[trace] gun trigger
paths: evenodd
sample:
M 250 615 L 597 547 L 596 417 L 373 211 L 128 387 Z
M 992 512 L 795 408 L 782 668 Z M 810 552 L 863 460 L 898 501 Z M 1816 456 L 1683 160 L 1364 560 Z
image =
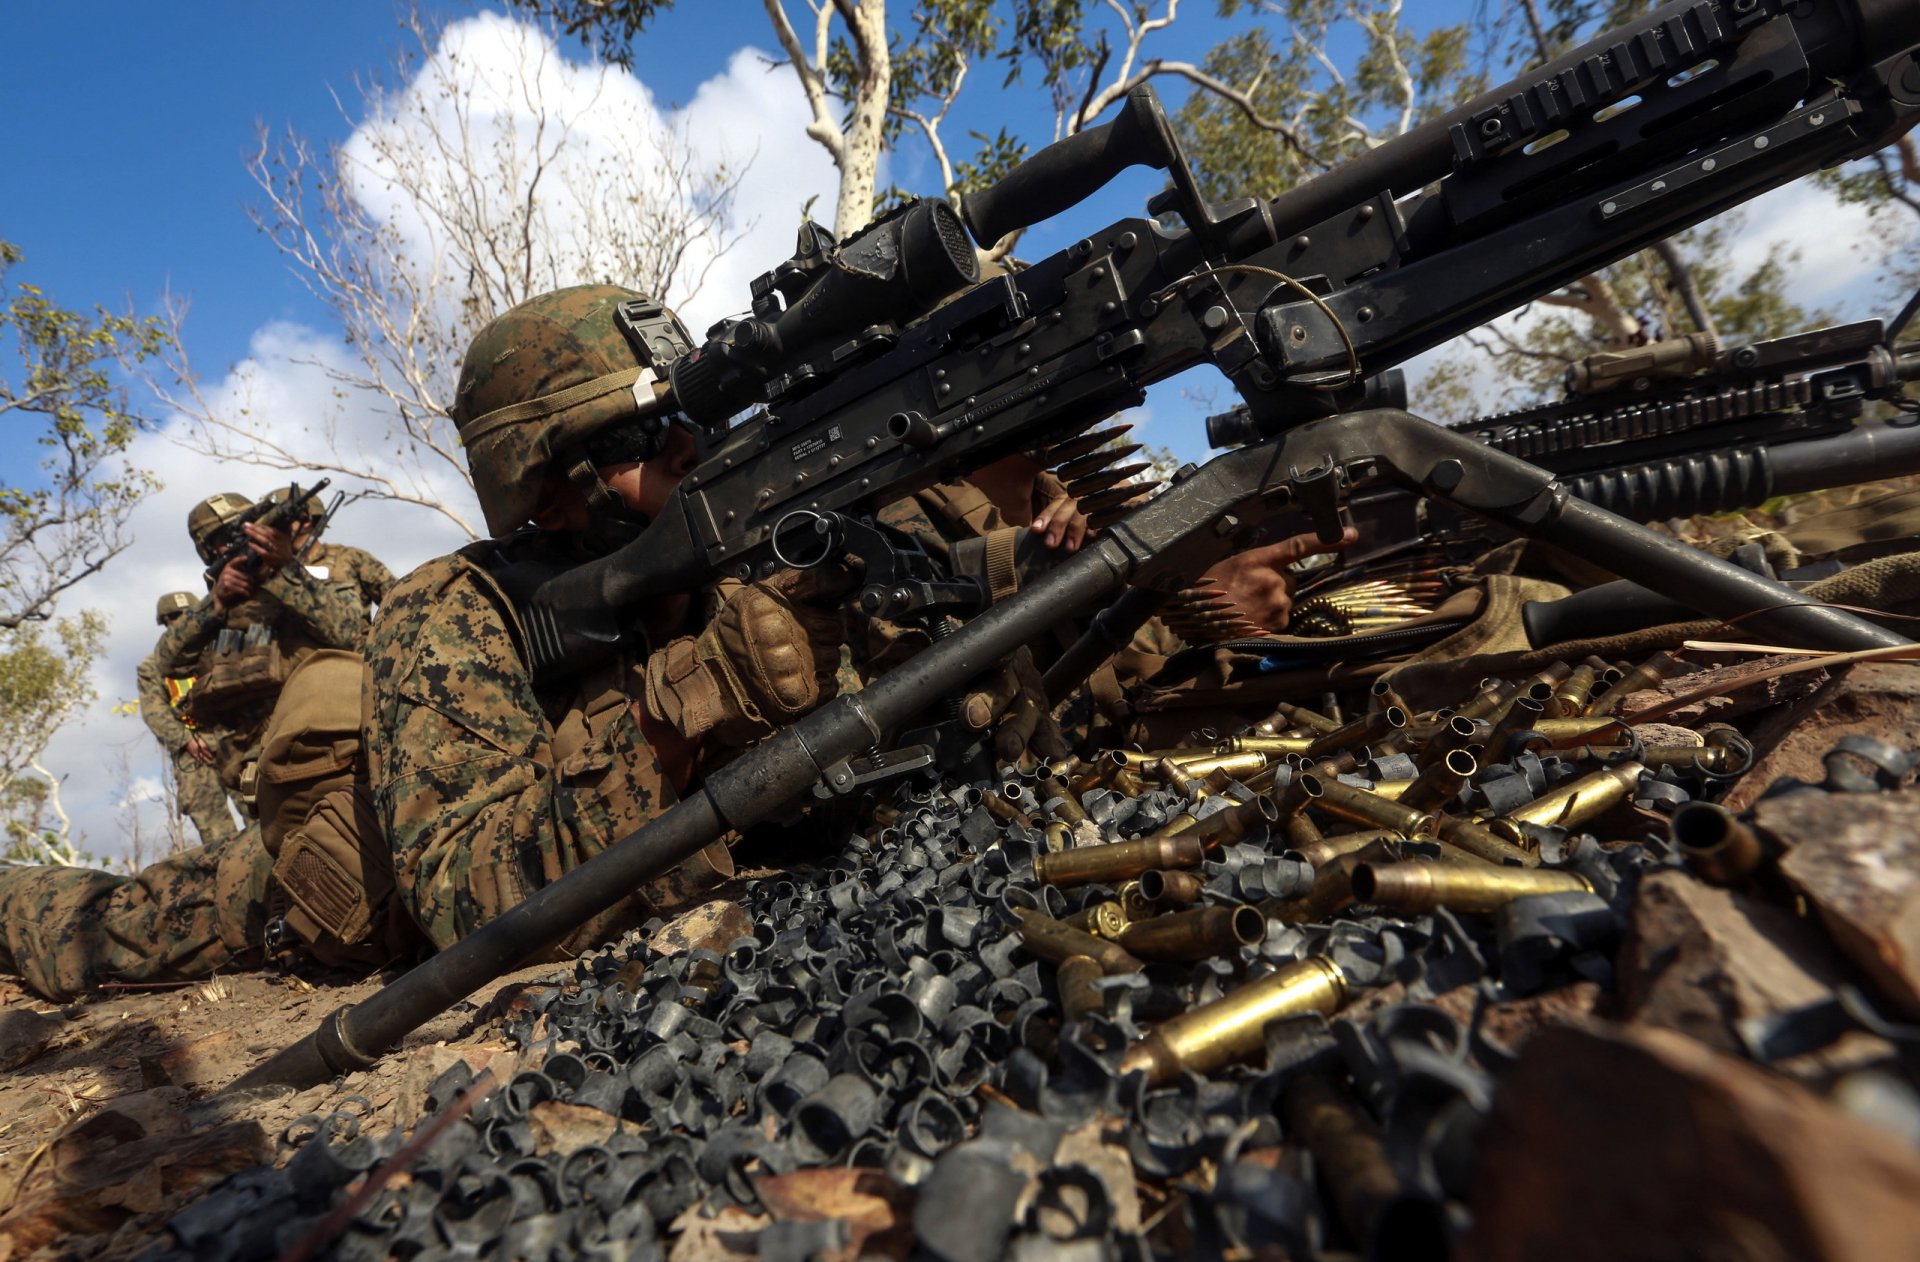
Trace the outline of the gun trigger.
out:
M 931 765 L 935 759 L 932 746 L 917 744 L 890 751 L 874 751 L 865 755 L 841 760 L 829 766 L 813 789 L 814 798 L 824 801 L 856 794 L 877 783 L 901 777 Z

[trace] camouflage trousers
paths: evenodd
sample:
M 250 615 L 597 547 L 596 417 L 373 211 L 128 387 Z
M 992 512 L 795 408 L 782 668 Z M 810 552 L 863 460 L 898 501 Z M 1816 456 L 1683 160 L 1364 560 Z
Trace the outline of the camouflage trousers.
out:
M 211 846 L 227 841 L 237 833 L 226 790 L 214 768 L 196 760 L 183 748 L 173 757 L 179 814 L 191 820 L 203 845 Z
M 19 976 L 32 991 L 50 1000 L 65 1001 L 109 982 L 193 981 L 228 966 L 249 967 L 259 962 L 267 915 L 268 884 L 272 863 L 255 824 L 222 843 L 185 851 L 129 876 L 76 867 L 42 866 L 0 869 L 0 971 Z

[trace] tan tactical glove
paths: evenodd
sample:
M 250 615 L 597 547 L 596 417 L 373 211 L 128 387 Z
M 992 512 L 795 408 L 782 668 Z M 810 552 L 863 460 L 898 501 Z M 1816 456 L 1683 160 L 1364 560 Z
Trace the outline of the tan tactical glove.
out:
M 708 738 L 730 747 L 742 747 L 799 718 L 835 695 L 843 624 L 837 600 L 851 590 L 852 578 L 839 566 L 825 566 L 803 571 L 785 571 L 771 579 L 735 587 L 702 634 L 673 641 L 647 660 L 645 700 L 649 712 L 695 743 Z
M 1052 716 L 1042 680 L 1028 648 L 1023 646 L 998 668 L 977 679 L 961 706 L 961 719 L 968 730 L 981 733 L 993 727 L 992 747 L 996 759 L 1001 765 L 1018 766 L 1027 758 L 1050 759 L 1065 757 L 1069 746 Z

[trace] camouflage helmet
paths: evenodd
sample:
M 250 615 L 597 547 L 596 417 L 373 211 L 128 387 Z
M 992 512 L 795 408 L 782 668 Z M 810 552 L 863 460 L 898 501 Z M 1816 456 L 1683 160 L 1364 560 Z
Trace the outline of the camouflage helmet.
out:
M 220 493 L 203 500 L 190 511 L 188 521 L 189 533 L 202 560 L 211 564 L 215 557 L 209 543 L 217 533 L 230 525 L 252 506 L 252 501 L 238 493 Z
M 156 608 L 156 623 L 165 626 L 172 618 L 180 616 L 194 607 L 196 601 L 190 592 L 177 591 L 165 594 L 159 598 Z
M 490 531 L 498 537 L 520 527 L 534 516 L 547 475 L 559 471 L 557 458 L 580 451 L 588 436 L 642 413 L 634 392 L 642 388 L 642 363 L 616 316 L 623 303 L 647 301 L 640 293 L 610 285 L 585 285 L 561 289 L 532 299 L 495 318 L 476 335 L 463 363 L 451 412 L 466 450 L 469 469 Z M 674 321 L 681 344 L 687 340 Z
M 307 519 L 317 519 L 325 514 L 325 505 L 320 495 L 307 496 L 304 509 Z M 278 487 L 266 497 L 269 502 L 276 505 L 286 501 L 291 487 Z

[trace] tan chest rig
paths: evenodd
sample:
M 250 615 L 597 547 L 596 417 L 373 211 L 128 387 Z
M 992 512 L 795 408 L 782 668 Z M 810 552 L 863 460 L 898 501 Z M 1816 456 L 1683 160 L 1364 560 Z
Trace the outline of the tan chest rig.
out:
M 292 672 L 318 645 L 288 618 L 283 603 L 269 595 L 257 595 L 229 610 L 223 628 L 202 652 L 195 673 L 195 683 L 184 701 L 184 715 L 196 725 L 244 728 L 264 721 Z

